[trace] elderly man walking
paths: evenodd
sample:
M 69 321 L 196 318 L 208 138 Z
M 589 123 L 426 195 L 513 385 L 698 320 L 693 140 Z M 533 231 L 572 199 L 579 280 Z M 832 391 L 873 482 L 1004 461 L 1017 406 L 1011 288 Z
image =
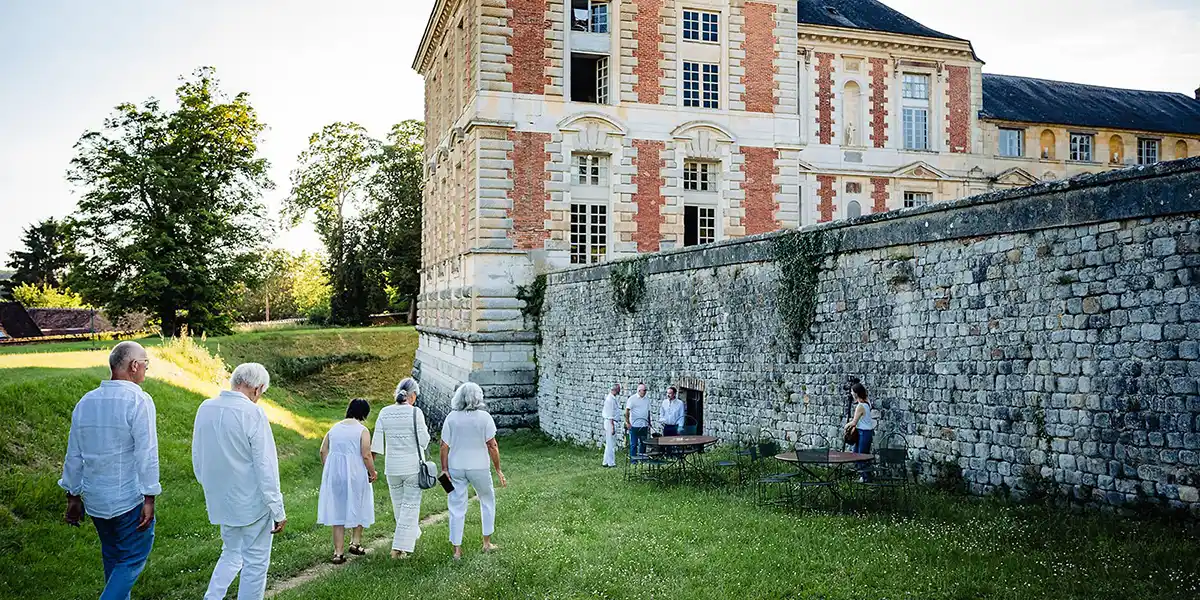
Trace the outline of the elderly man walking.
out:
M 286 521 L 280 485 L 276 446 L 267 416 L 257 403 L 269 386 L 269 374 L 261 364 L 247 363 L 236 367 L 231 377 L 231 389 L 203 402 L 198 409 L 194 425 L 192 453 L 194 474 L 203 488 L 210 522 L 219 526 L 223 543 L 221 555 L 211 576 L 205 600 L 220 600 L 241 571 L 238 600 L 256 600 L 264 597 L 273 535 L 283 531 Z
M 73 410 L 62 477 L 58 483 L 67 493 L 65 522 L 78 527 L 84 512 L 91 516 L 100 539 L 105 581 L 100 600 L 126 600 L 144 568 L 153 544 L 155 520 L 155 498 L 161 494 L 155 408 L 152 398 L 140 388 L 150 363 L 145 349 L 135 342 L 121 342 L 112 349 L 109 358 L 111 378 L 83 396 Z
M 620 411 L 620 406 L 618 397 L 621 392 L 621 385 L 613 384 L 605 398 L 602 409 L 602 424 L 605 442 L 602 466 L 607 467 L 615 467 L 616 428 L 618 415 Z

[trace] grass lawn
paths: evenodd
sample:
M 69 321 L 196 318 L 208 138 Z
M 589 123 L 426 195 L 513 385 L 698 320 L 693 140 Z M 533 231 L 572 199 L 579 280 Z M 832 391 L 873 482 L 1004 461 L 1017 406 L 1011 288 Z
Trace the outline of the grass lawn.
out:
M 411 559 L 391 562 L 384 551 L 359 559 L 277 596 L 284 599 L 473 598 L 910 598 L 929 599 L 1200 598 L 1200 541 L 1195 524 L 1136 521 L 925 493 L 909 515 L 792 515 L 758 506 L 734 494 L 622 481 L 620 471 L 599 468 L 600 451 L 563 445 L 530 433 L 501 439 L 502 457 L 511 486 L 499 491 L 495 555 L 479 555 L 478 506 L 472 505 L 468 518 L 465 561 L 451 564 L 446 522 L 427 527 Z M 76 352 L 67 354 L 0 356 L 0 409 L 7 418 L 0 440 L 0 597 L 94 598 L 101 579 L 98 543 L 90 526 L 78 530 L 61 525 L 62 495 L 56 485 L 72 405 L 106 373 L 94 361 L 104 353 Z M 377 368 L 401 369 L 410 361 L 416 336 L 410 328 L 355 331 L 305 330 L 246 334 L 205 341 L 230 364 L 249 359 L 296 370 L 268 394 L 279 450 L 289 530 L 275 540 L 271 576 L 275 582 L 328 559 L 329 530 L 315 525 L 319 434 L 340 415 L 347 393 L 371 397 L 379 408 L 404 372 L 373 374 Z M 196 406 L 211 388 L 199 358 L 180 369 L 160 359 L 170 349 L 157 350 L 148 387 L 158 407 L 164 493 L 154 554 L 135 592 L 135 598 L 195 598 L 200 596 L 221 547 L 216 528 L 208 524 L 189 462 L 190 425 Z M 385 486 L 376 484 L 377 521 L 368 538 L 390 538 L 392 513 Z M 305 359 L 359 353 L 379 358 L 333 362 L 306 374 Z M 423 515 L 444 511 L 446 496 L 435 488 L 424 495 Z

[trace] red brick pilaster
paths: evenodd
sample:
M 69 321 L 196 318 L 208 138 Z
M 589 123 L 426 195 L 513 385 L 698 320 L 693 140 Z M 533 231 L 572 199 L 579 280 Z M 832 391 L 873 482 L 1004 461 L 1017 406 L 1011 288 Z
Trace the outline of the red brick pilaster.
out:
M 776 5 L 758 2 L 747 2 L 744 7 L 745 58 L 743 63 L 745 71 L 743 81 L 745 88 L 744 101 L 746 111 L 768 113 L 773 112 L 776 102 L 774 91 L 776 87 L 776 69 L 774 63 L 777 54 L 775 48 L 776 37 L 774 33 Z
M 833 54 L 817 52 L 815 56 L 817 60 L 816 70 L 817 74 L 817 119 L 819 144 L 830 144 L 833 140 L 834 111 L 833 100 L 834 94 L 832 89 L 833 83 L 832 75 L 834 71 Z
M 888 209 L 887 204 L 890 194 L 888 190 L 889 179 L 885 178 L 873 178 L 871 180 L 872 188 L 871 197 L 873 201 L 872 213 L 877 213 L 886 212 Z
M 513 144 L 513 149 L 507 154 L 513 165 L 510 177 L 514 186 L 509 193 L 512 204 L 509 215 L 513 223 L 510 235 L 515 248 L 525 250 L 541 249 L 549 236 L 544 223 L 550 217 L 544 206 L 550 198 L 545 185 L 549 174 L 545 168 L 551 157 L 544 147 L 550 139 L 550 134 L 542 133 L 509 131 L 508 138 Z
M 871 77 L 870 90 L 871 139 L 874 148 L 884 148 L 888 139 L 887 131 L 888 101 L 887 94 L 888 88 L 886 72 L 888 59 L 880 58 L 870 58 Z
M 634 35 L 637 45 L 634 55 L 637 61 L 634 71 L 637 78 L 635 89 L 638 102 L 648 104 L 658 104 L 663 91 L 660 79 L 664 75 L 660 63 L 664 56 L 660 46 L 663 38 L 660 29 L 662 0 L 634 0 L 637 7 L 637 29 Z
M 780 228 L 775 217 L 779 207 L 775 197 L 780 188 L 774 182 L 774 175 L 778 173 L 776 162 L 779 156 L 779 151 L 773 148 L 757 147 L 742 147 L 745 179 L 743 185 L 745 196 L 744 206 L 745 214 L 743 221 L 746 235 L 752 235 L 774 231 Z
M 818 205 L 819 215 L 819 222 L 825 222 L 832 221 L 836 206 L 833 201 L 836 196 L 836 177 L 832 175 L 817 175 L 819 186 L 817 194 L 820 199 Z
M 970 68 L 965 66 L 947 66 L 948 79 L 947 94 L 947 137 L 951 153 L 969 153 L 971 144 L 970 119 L 971 104 L 970 85 Z
M 661 189 L 664 184 L 661 171 L 664 165 L 662 154 L 666 143 L 658 141 L 634 139 L 632 144 L 636 150 L 636 155 L 633 160 L 635 171 L 634 182 L 638 189 L 632 196 L 633 202 L 638 208 L 635 216 L 636 230 L 632 236 L 637 245 L 638 252 L 658 252 L 661 238 L 661 225 L 663 220 L 661 209 L 665 201 Z
M 508 75 L 508 81 L 512 83 L 514 93 L 543 95 L 550 79 L 545 72 L 549 64 L 545 51 L 549 42 L 545 39 L 545 31 L 549 26 L 545 18 L 545 13 L 547 0 L 508 0 L 508 6 L 513 12 L 507 21 L 513 32 L 510 42 L 513 52 L 508 58 L 508 63 L 512 66 L 512 70 Z M 449 74 L 454 77 L 462 74 Z

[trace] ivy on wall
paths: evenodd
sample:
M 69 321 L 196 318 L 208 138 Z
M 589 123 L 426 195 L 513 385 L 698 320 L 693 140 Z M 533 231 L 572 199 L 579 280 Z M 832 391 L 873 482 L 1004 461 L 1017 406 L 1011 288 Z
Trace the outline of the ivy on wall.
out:
M 798 346 L 806 338 L 815 319 L 818 301 L 819 276 L 825 256 L 836 253 L 836 241 L 823 231 L 801 232 L 797 231 L 778 237 L 774 242 L 773 252 L 780 272 L 780 284 L 778 292 L 778 309 L 793 342 Z
M 614 265 L 610 272 L 610 279 L 612 287 L 614 305 L 628 313 L 636 312 L 636 307 L 645 292 L 645 258 L 637 258 L 635 259 L 621 262 Z
M 540 329 L 540 323 L 545 295 L 547 278 L 545 274 L 538 274 L 530 284 L 517 286 L 516 298 L 526 304 L 520 309 L 524 317 L 533 319 L 535 329 Z

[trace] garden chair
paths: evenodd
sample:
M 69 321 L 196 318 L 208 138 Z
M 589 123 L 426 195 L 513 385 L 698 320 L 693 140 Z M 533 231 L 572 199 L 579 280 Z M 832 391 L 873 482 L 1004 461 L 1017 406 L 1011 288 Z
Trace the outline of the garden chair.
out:
M 797 457 L 803 461 L 797 464 L 795 473 L 788 483 L 792 491 L 794 502 L 807 503 L 805 498 L 814 497 L 823 492 L 827 492 L 840 503 L 840 499 L 835 492 L 836 482 L 833 477 L 827 462 L 830 451 L 829 444 L 823 436 L 813 433 L 802 436 L 794 446 Z
M 864 492 L 871 493 L 878 498 L 885 501 L 899 500 L 903 502 L 912 484 L 912 478 L 909 470 L 907 441 L 905 435 L 894 433 L 885 437 L 883 447 L 874 452 L 876 459 L 871 468 L 864 471 L 868 481 L 857 484 Z

